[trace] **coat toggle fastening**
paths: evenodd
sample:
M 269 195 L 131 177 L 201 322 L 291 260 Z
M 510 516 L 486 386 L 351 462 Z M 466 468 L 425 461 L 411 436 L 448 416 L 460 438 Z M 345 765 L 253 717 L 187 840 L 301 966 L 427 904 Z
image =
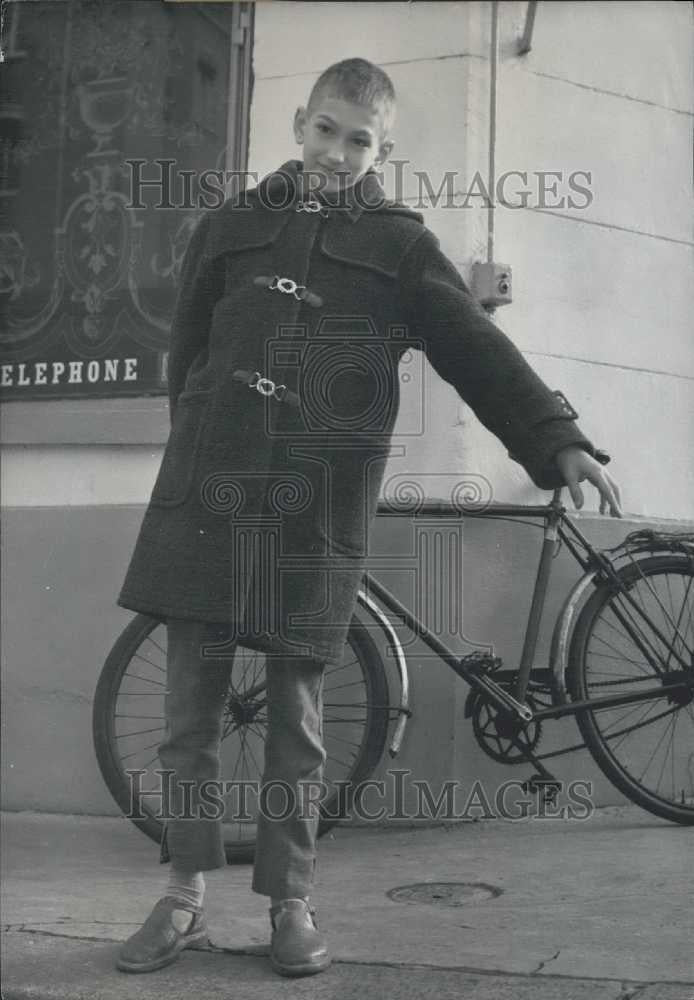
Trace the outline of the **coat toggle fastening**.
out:
M 254 278 L 254 283 L 259 286 L 268 288 L 271 291 L 277 290 L 285 294 L 293 295 L 298 301 L 302 301 L 316 308 L 322 306 L 324 302 L 323 298 L 311 291 L 304 285 L 299 285 L 292 279 L 287 277 L 259 275 Z
M 232 373 L 234 378 L 246 384 L 249 388 L 254 389 L 262 395 L 268 397 L 273 397 L 279 401 L 286 401 L 294 405 L 298 405 L 299 399 L 297 395 L 293 392 L 284 384 L 277 385 L 273 380 L 261 375 L 258 371 L 253 372 L 242 370 L 237 370 Z

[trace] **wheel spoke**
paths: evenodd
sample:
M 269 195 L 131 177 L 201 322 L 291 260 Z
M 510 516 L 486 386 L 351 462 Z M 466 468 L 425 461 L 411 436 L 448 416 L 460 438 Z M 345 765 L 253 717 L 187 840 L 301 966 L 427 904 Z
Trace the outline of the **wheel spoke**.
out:
M 165 648 L 153 638 L 152 633 L 146 637 L 146 640 L 152 643 L 162 655 L 165 662 L 167 658 L 167 652 Z
M 158 748 L 160 744 L 160 741 L 156 743 L 149 744 L 134 751 L 127 753 L 119 753 L 119 757 L 121 762 L 136 756 L 140 753 L 151 749 Z
M 349 769 L 351 762 L 347 762 L 342 760 L 334 755 L 327 753 L 326 756 L 326 761 L 330 761 L 334 763 L 338 763 L 342 768 Z
M 133 731 L 133 732 L 118 733 L 117 739 L 130 738 L 134 736 L 147 735 L 156 732 L 163 732 L 163 727 L 160 726 L 151 728 Z
M 146 663 L 162 673 L 166 674 L 166 669 L 160 665 L 154 662 L 140 653 L 135 653 L 134 658 Z
M 153 716 L 134 714 L 122 714 L 116 713 L 114 716 L 115 719 L 121 718 L 128 719 L 157 720 L 165 721 L 165 717 L 162 715 Z
M 143 681 L 150 684 L 155 685 L 163 689 L 165 688 L 165 684 L 164 684 L 159 681 L 155 681 L 137 674 L 134 674 L 130 672 L 126 672 L 125 676 L 139 680 Z
M 358 749 L 362 743 L 351 740 L 347 740 L 333 733 L 331 733 L 329 738 L 331 742 L 339 742 Z
M 347 683 L 334 686 L 326 689 L 327 693 L 332 694 L 336 691 L 345 689 L 351 687 L 360 686 L 363 682 L 359 680 L 355 680 Z

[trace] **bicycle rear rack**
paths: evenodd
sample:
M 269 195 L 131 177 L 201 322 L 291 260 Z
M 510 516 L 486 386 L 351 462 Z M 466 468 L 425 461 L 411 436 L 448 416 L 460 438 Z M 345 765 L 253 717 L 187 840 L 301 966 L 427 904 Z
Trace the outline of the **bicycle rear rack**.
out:
M 646 552 L 656 553 L 661 552 L 678 552 L 694 558 L 694 532 L 676 531 L 669 531 L 647 528 L 641 528 L 631 532 L 617 545 L 601 551 L 614 555 L 618 558 L 627 557 L 635 553 Z

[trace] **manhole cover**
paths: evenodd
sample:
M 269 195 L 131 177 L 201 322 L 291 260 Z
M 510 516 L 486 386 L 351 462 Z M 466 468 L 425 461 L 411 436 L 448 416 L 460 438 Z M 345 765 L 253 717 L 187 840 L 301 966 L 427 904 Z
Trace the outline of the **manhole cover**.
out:
M 501 889 L 485 883 L 443 882 L 427 882 L 395 887 L 387 892 L 387 897 L 396 902 L 435 905 L 453 907 L 463 906 L 497 897 L 502 893 Z

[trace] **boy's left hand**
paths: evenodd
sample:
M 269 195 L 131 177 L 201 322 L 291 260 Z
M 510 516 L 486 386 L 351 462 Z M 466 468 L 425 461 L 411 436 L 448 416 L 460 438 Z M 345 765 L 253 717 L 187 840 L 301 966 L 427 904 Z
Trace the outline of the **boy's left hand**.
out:
M 594 485 L 600 494 L 600 513 L 604 514 L 608 505 L 611 517 L 623 517 L 620 505 L 621 497 L 619 486 L 606 471 L 604 467 L 585 450 L 575 445 L 570 445 L 560 450 L 554 458 L 560 470 L 571 495 L 575 508 L 579 509 L 583 506 L 584 498 L 579 483 L 586 479 Z

